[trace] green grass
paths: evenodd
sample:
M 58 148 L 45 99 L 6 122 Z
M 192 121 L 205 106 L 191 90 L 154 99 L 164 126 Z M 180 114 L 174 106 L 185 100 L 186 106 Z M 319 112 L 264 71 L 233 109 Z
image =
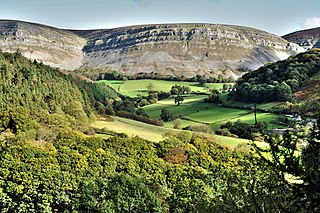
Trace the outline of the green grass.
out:
M 115 121 L 109 122 L 101 120 L 97 120 L 90 125 L 95 128 L 106 128 L 113 131 L 126 134 L 130 137 L 138 136 L 151 141 L 158 142 L 164 139 L 163 137 L 164 133 L 174 131 L 178 132 L 183 130 L 177 130 L 164 127 L 155 126 L 136 121 L 128 119 L 117 117 L 112 117 Z M 215 135 L 213 137 L 218 144 L 225 145 L 230 145 L 231 147 L 235 147 L 242 143 L 248 143 L 248 140 L 227 137 Z M 111 136 L 106 136 L 99 134 L 100 138 L 101 137 L 107 138 Z
M 248 144 L 249 142 L 249 140 L 236 138 L 228 137 L 217 135 L 213 136 L 215 137 L 217 143 L 219 144 L 230 145 L 234 147 L 238 146 L 240 144 L 244 144 L 242 143 Z
M 155 104 L 149 105 L 144 107 L 150 117 L 154 119 L 160 118 L 161 110 L 166 109 L 173 113 L 174 115 L 183 117 L 181 127 L 182 128 L 191 125 L 209 124 L 214 130 L 219 129 L 221 125 L 229 121 L 235 122 L 239 119 L 250 124 L 255 124 L 254 115 L 250 109 L 240 109 L 220 106 L 210 103 L 204 103 L 204 99 L 208 96 L 204 95 L 200 95 L 190 94 L 184 97 L 184 102 L 178 106 L 174 104 L 174 99 L 170 98 L 159 101 Z M 190 87 L 192 91 L 209 93 L 209 88 L 214 88 L 218 90 L 222 89 L 224 83 L 208 83 L 204 86 L 199 85 L 197 82 L 183 82 L 159 80 L 154 80 L 145 79 L 141 80 L 130 80 L 124 83 L 122 80 L 103 80 L 98 82 L 107 84 L 121 93 L 128 96 L 133 97 L 137 96 L 138 94 L 147 95 L 147 85 L 151 82 L 154 86 L 154 90 L 163 91 L 167 92 L 176 84 Z M 122 132 L 124 131 L 131 136 L 140 131 L 139 137 L 158 141 L 163 138 L 161 137 L 165 130 L 152 126 L 154 128 L 147 128 L 149 132 L 144 131 L 145 126 L 141 126 L 141 122 L 120 120 L 119 119 L 108 128 L 117 132 Z M 271 128 L 277 128 L 280 126 L 272 124 L 278 119 L 278 115 L 267 113 L 258 112 L 257 117 L 258 121 L 266 121 Z M 268 103 L 266 104 L 259 104 L 257 108 L 265 109 L 269 109 L 280 104 L 278 103 Z M 245 106 L 249 107 L 254 105 L 252 104 L 234 102 L 229 103 L 234 107 Z M 173 128 L 175 122 L 171 121 L 165 123 L 165 127 L 169 128 Z M 227 93 L 222 93 L 221 98 L 226 101 L 227 98 Z M 127 123 L 131 122 L 130 125 Z
M 154 90 L 159 91 L 169 92 L 171 89 L 171 87 L 175 85 L 175 84 L 185 86 L 189 86 L 193 92 L 209 92 L 209 88 L 214 88 L 219 90 L 223 87 L 223 83 L 208 83 L 204 86 L 200 86 L 198 82 L 188 82 L 174 81 L 158 80 L 146 79 L 142 79 L 140 80 L 128 80 L 128 81 L 124 83 L 123 81 L 119 80 L 105 80 L 97 81 L 103 83 L 104 83 L 110 86 L 121 93 L 121 94 L 126 95 L 132 97 L 136 97 L 138 94 L 143 95 L 148 95 L 147 85 L 151 82 L 154 86 Z
M 209 124 L 213 129 L 219 129 L 221 125 L 226 123 L 227 121 L 231 121 L 235 122 L 239 119 L 250 124 L 254 124 L 255 120 L 254 118 L 254 114 L 251 110 L 241 109 L 232 108 L 219 106 L 211 103 L 204 103 L 203 99 L 207 96 L 204 95 L 190 95 L 185 97 L 185 101 L 179 106 L 175 105 L 173 99 L 168 99 L 162 100 L 155 104 L 149 105 L 144 107 L 148 114 L 151 118 L 156 119 L 160 117 L 161 111 L 162 109 L 166 109 L 175 114 L 176 115 L 181 115 L 183 118 L 181 128 L 185 127 L 189 125 Z M 270 126 L 275 128 L 279 126 L 271 126 L 277 120 L 279 116 L 274 114 L 258 112 L 257 115 L 257 121 L 264 121 L 270 124 Z M 164 126 L 172 128 L 174 123 L 172 122 L 166 122 Z
M 97 82 L 105 83 L 109 86 L 116 90 L 116 91 L 120 92 L 120 88 L 123 84 L 123 81 L 117 80 L 102 80 Z
M 279 116 L 279 115 L 268 113 L 257 112 L 257 121 L 260 122 L 264 121 L 268 123 L 270 129 L 271 128 L 282 128 L 282 126 L 275 124 L 274 123 L 278 120 Z M 232 119 L 230 119 L 230 121 L 235 122 L 239 119 L 240 120 L 247 123 L 252 124 L 256 123 L 255 122 L 254 113 L 250 113 L 242 116 L 237 117 Z M 226 123 L 226 121 L 217 121 L 219 122 L 215 122 L 210 125 L 213 129 L 219 129 L 221 125 Z
M 268 110 L 268 109 L 272 109 L 278 107 L 278 106 L 283 104 L 283 102 L 268 102 L 270 103 L 265 103 L 257 104 L 257 109 Z M 244 106 L 242 107 L 249 107 L 253 108 L 254 107 L 254 103 L 248 103 L 232 101 L 228 101 L 225 103 L 229 106 L 234 107 Z M 221 94 L 221 99 L 226 100 L 227 100 L 228 93 Z
M 118 117 L 113 117 L 114 121 L 113 122 L 101 121 L 103 120 L 98 120 L 92 123 L 92 127 L 97 128 L 106 128 L 113 131 L 120 133 L 124 133 L 128 135 L 129 137 L 133 137 L 137 135 L 142 138 L 153 141 L 157 142 L 163 139 L 162 135 L 166 132 L 171 131 L 173 130 L 162 127 L 155 126 L 132 120 Z

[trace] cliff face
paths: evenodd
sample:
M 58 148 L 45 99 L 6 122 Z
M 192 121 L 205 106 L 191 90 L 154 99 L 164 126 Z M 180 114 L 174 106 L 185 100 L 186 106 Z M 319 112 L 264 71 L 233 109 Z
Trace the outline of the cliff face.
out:
M 314 48 L 320 48 L 320 28 L 315 28 L 311 29 L 299 31 L 285 35 L 283 38 L 290 42 L 295 43 L 304 48 L 308 50 Z
M 125 27 L 121 28 L 83 31 L 79 30 L 63 30 L 36 24 L 14 21 L 0 21 L 0 48 L 4 51 L 14 52 L 18 47 L 25 56 L 42 61 L 47 64 L 65 69 L 74 69 L 83 65 L 91 67 L 104 67 L 121 71 L 129 74 L 154 72 L 163 74 L 190 77 L 198 74 L 214 76 L 222 75 L 226 77 L 231 76 L 237 77 L 244 71 L 255 69 L 266 63 L 285 58 L 302 50 L 298 45 L 292 44 L 277 36 L 257 29 L 237 26 L 206 24 L 171 24 Z
M 291 44 L 279 37 L 256 29 L 237 26 L 205 24 L 172 24 L 168 25 L 156 25 L 127 27 L 109 30 L 102 30 L 83 32 L 77 32 L 86 38 L 88 42 L 84 49 L 88 65 L 94 67 L 111 67 L 120 71 L 132 74 L 141 72 L 146 73 L 154 72 L 180 76 L 192 76 L 197 74 L 216 75 L 222 74 L 225 75 L 238 75 L 238 70 L 248 70 L 255 69 L 266 63 L 275 61 L 286 58 L 290 55 L 300 52 L 302 48 L 297 45 Z
M 82 48 L 86 43 L 85 39 L 67 31 L 54 28 L 38 24 L 35 24 L 17 21 L 8 21 L 0 21 L 0 49 L 4 52 L 15 52 L 18 48 L 22 53 L 22 54 L 28 58 L 37 60 L 54 67 L 71 70 L 79 67 L 82 65 L 83 55 Z

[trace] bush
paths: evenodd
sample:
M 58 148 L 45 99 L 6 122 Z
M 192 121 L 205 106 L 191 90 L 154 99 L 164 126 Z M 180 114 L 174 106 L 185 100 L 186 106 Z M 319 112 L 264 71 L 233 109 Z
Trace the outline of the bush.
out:
M 173 113 L 168 110 L 164 109 L 162 110 L 161 111 L 160 118 L 165 122 L 171 121 L 175 119 L 175 117 Z
M 205 125 L 190 125 L 184 128 L 185 130 L 189 130 L 195 132 L 209 133 L 209 134 L 213 133 L 213 131 L 211 127 L 207 125 L 203 124 Z
M 216 129 L 215 134 L 223 136 L 231 137 L 238 138 L 238 136 L 234 134 L 231 133 L 228 129 L 224 128 L 222 129 L 217 130 Z
M 149 116 L 145 110 L 146 109 L 140 108 L 139 107 L 136 111 L 136 114 L 140 116 L 145 116 L 143 117 L 149 118 Z
M 123 111 L 119 111 L 115 114 L 117 114 L 117 116 L 130 119 L 142 122 L 149 124 L 155 125 L 158 126 L 162 126 L 164 125 L 162 121 L 160 120 L 151 119 L 140 115 L 137 115 L 133 113 Z

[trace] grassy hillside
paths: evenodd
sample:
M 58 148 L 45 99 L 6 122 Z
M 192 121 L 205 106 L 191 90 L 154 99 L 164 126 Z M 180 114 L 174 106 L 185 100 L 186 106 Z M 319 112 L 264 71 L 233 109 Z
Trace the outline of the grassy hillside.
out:
M 219 129 L 221 125 L 230 120 L 234 121 L 240 119 L 251 124 L 255 124 L 254 115 L 251 110 L 236 108 L 246 104 L 233 103 L 231 102 L 227 104 L 234 107 L 233 108 L 220 106 L 212 103 L 205 103 L 204 99 L 208 97 L 207 95 L 190 94 L 188 95 L 184 95 L 184 100 L 182 104 L 178 106 L 174 103 L 174 98 L 169 98 L 161 100 L 156 103 L 143 107 L 151 118 L 156 119 L 160 119 L 161 110 L 165 109 L 170 111 L 176 116 L 183 117 L 182 120 L 181 128 L 191 125 L 195 125 L 208 124 L 215 129 Z M 127 81 L 111 80 L 105 80 L 99 81 L 99 83 L 106 84 L 123 94 L 128 96 L 135 97 L 139 94 L 144 95 L 148 95 L 147 85 L 151 83 L 154 85 L 154 90 L 162 91 L 166 92 L 170 91 L 171 87 L 175 85 L 189 86 L 193 92 L 209 93 L 211 88 L 222 90 L 224 83 L 206 83 L 204 87 L 198 83 L 190 82 L 165 81 L 163 80 L 150 80 L 146 79 L 144 80 L 131 80 Z M 259 112 L 257 116 L 258 121 L 265 121 L 270 124 L 269 127 L 271 128 L 280 126 L 276 124 L 279 116 L 274 114 Z M 165 123 L 165 127 L 173 128 L 174 124 L 173 120 Z M 227 93 L 220 94 L 222 100 L 226 101 L 227 97 Z M 261 104 L 260 108 L 270 108 L 270 104 Z
M 112 117 L 115 121 L 106 121 L 103 119 L 99 119 L 91 124 L 92 126 L 99 129 L 106 128 L 113 131 L 126 134 L 131 137 L 138 136 L 147 140 L 155 142 L 159 142 L 165 139 L 165 135 L 168 133 L 173 133 L 177 134 L 183 130 L 178 130 L 164 127 L 160 127 L 128 119 L 117 117 Z M 235 147 L 241 144 L 245 144 L 250 141 L 243 139 L 233 138 L 215 135 L 214 138 L 218 144 L 225 145 L 229 145 Z
M 219 90 L 223 88 L 223 83 L 206 83 L 205 86 L 201 86 L 198 82 L 188 82 L 176 81 L 154 80 L 148 79 L 144 79 L 142 80 L 130 80 L 126 81 L 116 80 L 102 80 L 97 82 L 102 83 L 103 83 L 108 85 L 116 90 L 122 94 L 127 96 L 134 97 L 138 95 L 138 94 L 143 95 L 148 95 L 148 91 L 147 87 L 150 83 L 154 85 L 154 89 L 152 90 L 159 91 L 169 92 L 172 86 L 177 85 L 185 86 L 189 86 L 193 92 L 209 92 L 209 88 L 214 88 Z
M 230 120 L 235 121 L 239 119 L 253 125 L 255 121 L 254 114 L 251 110 L 243 109 L 232 108 L 220 106 L 210 103 L 206 103 L 203 101 L 206 96 L 202 95 L 197 96 L 192 96 L 186 97 L 183 103 L 179 106 L 175 105 L 173 99 L 167 99 L 159 101 L 155 104 L 149 105 L 144 107 L 148 114 L 152 118 L 160 118 L 161 110 L 166 109 L 175 114 L 176 115 L 181 115 L 183 118 L 181 127 L 185 127 L 189 125 L 209 124 L 214 129 L 219 129 L 221 125 L 225 123 Z M 258 112 L 257 117 L 258 121 L 265 121 L 270 124 L 270 128 L 279 126 L 276 124 L 279 116 L 274 114 L 268 113 Z M 166 127 L 174 127 L 173 121 L 164 123 Z

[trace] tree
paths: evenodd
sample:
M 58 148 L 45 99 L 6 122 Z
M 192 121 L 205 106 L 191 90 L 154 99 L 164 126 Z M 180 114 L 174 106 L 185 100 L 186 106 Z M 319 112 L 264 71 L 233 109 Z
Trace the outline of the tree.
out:
M 175 104 L 177 104 L 179 106 L 184 100 L 185 99 L 181 96 L 179 95 L 175 97 L 174 100 Z
M 160 118 L 165 122 L 170 121 L 174 119 L 174 117 L 173 113 L 168 110 L 164 109 L 162 110 L 161 111 Z
M 123 77 L 122 80 L 124 84 L 128 81 L 128 78 L 127 77 Z
M 223 84 L 222 92 L 227 92 L 229 87 L 229 85 L 225 83 L 226 84 Z
M 184 91 L 186 94 L 190 94 L 192 90 L 191 89 L 189 86 L 184 86 L 183 89 L 184 87 Z
M 147 100 L 145 98 L 141 99 L 141 101 L 139 103 L 140 108 L 141 107 L 145 106 L 149 104 Z
M 170 91 L 171 95 L 180 95 L 187 94 L 191 93 L 191 88 L 188 86 L 183 86 L 179 85 L 175 84 L 177 85 L 172 86 Z
M 283 101 L 290 101 L 292 98 L 292 91 L 290 86 L 284 82 L 281 83 L 276 86 L 275 87 L 275 93 L 276 93 L 278 97 L 277 99 Z
M 298 132 L 291 132 L 287 131 L 282 137 L 276 137 L 268 135 L 265 137 L 265 141 L 270 145 L 269 148 L 261 148 L 254 144 L 253 144 L 263 160 L 265 161 L 276 170 L 280 171 L 284 176 L 289 174 L 291 180 L 297 180 L 293 182 L 287 180 L 287 184 L 290 186 L 292 193 L 285 196 L 295 204 L 291 204 L 305 210 L 305 212 L 320 212 L 320 206 L 319 202 L 320 198 L 320 128 L 320 121 L 318 116 L 318 121 L 308 133 Z M 299 149 L 300 145 L 305 143 L 305 147 L 300 152 Z M 266 156 L 265 153 L 269 153 Z
M 180 118 L 176 118 L 173 123 L 174 123 L 174 129 L 180 129 L 180 127 L 182 124 L 182 120 Z
M 153 83 L 149 83 L 146 87 L 147 88 L 149 92 L 154 90 L 155 87 Z
M 149 190 L 147 186 L 141 181 L 133 178 L 126 174 L 121 174 L 112 178 L 109 185 L 108 192 L 108 197 L 113 201 L 114 207 L 115 212 L 161 212 L 161 208 L 160 203 L 155 194 Z
M 214 103 L 215 104 L 220 104 L 222 103 L 219 92 L 215 89 L 212 89 L 210 94 L 207 99 L 206 97 L 204 100 L 204 102 Z
M 139 115 L 149 118 L 149 116 L 146 111 L 146 110 L 142 108 L 138 108 L 136 111 L 136 114 Z

